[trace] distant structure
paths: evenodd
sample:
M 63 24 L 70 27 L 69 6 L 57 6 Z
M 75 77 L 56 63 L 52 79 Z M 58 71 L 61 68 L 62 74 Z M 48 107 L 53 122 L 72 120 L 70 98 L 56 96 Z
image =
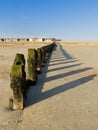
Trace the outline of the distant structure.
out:
M 0 42 L 44 42 L 42 41 L 46 42 L 57 41 L 61 41 L 61 39 L 51 38 L 38 38 L 34 37 L 36 38 L 0 38 Z

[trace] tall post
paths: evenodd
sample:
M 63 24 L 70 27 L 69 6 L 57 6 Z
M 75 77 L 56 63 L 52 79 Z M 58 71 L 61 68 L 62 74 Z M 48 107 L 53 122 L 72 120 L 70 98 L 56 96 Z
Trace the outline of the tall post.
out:
M 16 56 L 14 62 L 14 63 L 11 69 L 10 80 L 10 86 L 13 92 L 13 100 L 11 97 L 10 100 L 9 99 L 11 105 L 12 105 L 12 109 L 22 109 L 24 108 L 26 93 L 26 80 L 25 65 L 25 59 L 23 54 L 16 54 Z M 12 103 L 12 101 L 13 102 L 13 106 Z
M 28 61 L 27 59 L 28 65 L 28 70 L 29 78 L 35 85 L 37 81 L 37 53 L 35 49 L 28 49 Z
M 41 73 L 42 69 L 42 53 L 41 48 L 38 48 L 37 51 L 37 72 L 40 73 Z

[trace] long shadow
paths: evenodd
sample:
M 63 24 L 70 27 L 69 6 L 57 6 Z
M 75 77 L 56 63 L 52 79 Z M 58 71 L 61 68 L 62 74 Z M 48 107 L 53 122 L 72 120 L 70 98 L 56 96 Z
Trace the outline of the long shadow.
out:
M 45 92 L 42 92 L 42 88 L 43 88 L 45 82 L 49 82 L 49 81 L 65 77 L 65 76 L 69 76 L 70 75 L 80 73 L 91 69 L 93 68 L 87 68 L 76 70 L 75 70 L 65 73 L 53 76 L 46 78 L 46 76 L 49 64 L 51 57 L 50 58 L 46 64 L 41 75 L 39 75 L 38 80 L 38 84 L 36 86 L 32 86 L 28 91 L 27 100 L 25 106 L 27 107 L 35 103 L 37 103 L 41 101 L 56 95 L 66 91 L 73 88 L 78 87 L 78 86 L 87 82 L 93 79 L 96 75 L 91 75 L 81 78 L 77 80 L 72 81 L 68 83 L 66 83 L 60 86 L 57 86 L 54 88 Z M 68 60 L 74 59 L 73 57 L 68 54 L 68 53 L 63 50 L 61 46 L 60 47 L 60 48 L 65 57 Z M 69 63 L 77 61 L 75 60 L 73 61 L 67 61 L 64 63 Z M 56 64 L 58 63 L 54 64 L 54 65 L 58 65 Z M 70 66 L 73 67 L 73 66 L 74 65 Z M 55 70 L 57 69 L 56 67 Z M 54 70 L 49 70 L 52 71 Z M 62 64 L 64 64 L 63 62 Z
M 62 45 L 59 44 L 60 49 L 67 60 L 70 59 L 76 59 L 74 57 L 68 54 L 68 52 L 63 49 Z
M 74 89 L 72 88 L 78 87 L 78 86 L 88 82 L 91 80 L 93 80 L 93 79 L 96 75 L 97 74 L 93 74 L 88 76 L 87 76 L 73 81 L 66 84 L 64 84 L 60 86 L 54 88 L 45 92 L 41 93 L 41 96 L 39 100 L 38 101 L 38 102 L 42 100 L 44 100 L 48 98 L 56 95 L 66 91 L 70 89 Z
M 89 67 L 87 68 L 86 68 L 75 70 L 65 73 L 63 73 L 49 77 L 45 79 L 45 82 L 47 82 L 57 79 L 61 78 L 72 75 L 79 73 L 81 73 L 89 70 L 93 68 Z
M 64 56 L 60 56 L 58 57 L 52 57 L 50 61 L 53 62 L 56 60 L 61 59 L 65 59 L 65 57 Z
M 66 59 L 65 58 L 61 59 L 63 58 L 56 60 L 49 61 L 52 63 L 53 62 L 57 62 L 66 61 Z
M 71 65 L 61 67 L 50 69 L 46 72 L 51 72 L 59 70 L 61 70 L 74 67 L 82 65 L 82 63 L 77 64 Z
M 52 55 L 51 55 L 47 62 L 46 62 L 45 66 L 42 70 L 42 72 L 39 76 L 38 74 L 38 82 L 37 80 L 38 83 L 34 86 L 35 85 L 31 86 L 33 85 L 29 86 L 29 88 L 27 94 L 27 99 L 26 100 L 25 107 L 29 106 L 29 105 L 33 104 L 33 102 L 37 99 L 43 88 L 44 82 L 47 72 L 50 60 Z
M 90 81 L 90 80 L 94 80 L 93 79 L 96 75 L 97 74 L 94 74 L 84 77 L 81 78 L 68 83 L 66 83 L 62 85 L 61 85 L 49 90 L 42 93 L 39 93 L 36 98 L 33 98 L 33 100 L 27 104 L 27 107 L 31 105 L 39 102 L 54 96 L 58 94 L 62 93 L 70 89 L 72 89 L 79 86 L 80 85 L 84 84 Z
M 75 62 L 80 60 L 75 60 L 69 61 L 71 60 L 65 60 L 67 61 L 57 63 L 49 64 L 49 66 L 53 66 L 63 64 Z M 50 61 L 50 63 L 51 63 L 51 62 Z

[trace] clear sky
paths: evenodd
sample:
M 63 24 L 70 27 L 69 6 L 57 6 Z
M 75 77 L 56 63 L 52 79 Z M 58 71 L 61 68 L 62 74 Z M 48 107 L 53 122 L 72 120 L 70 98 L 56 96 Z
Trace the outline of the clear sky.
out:
M 62 39 L 66 41 L 98 41 L 98 0 L 0 0 L 0 37 L 54 37 Z

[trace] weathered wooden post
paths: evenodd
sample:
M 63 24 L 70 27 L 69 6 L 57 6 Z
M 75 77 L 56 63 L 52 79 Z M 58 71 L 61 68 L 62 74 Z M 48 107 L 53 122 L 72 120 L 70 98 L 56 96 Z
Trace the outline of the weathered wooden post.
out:
M 37 51 L 37 72 L 40 73 L 41 73 L 42 69 L 42 53 L 41 48 L 38 48 Z
M 25 99 L 26 95 L 26 78 L 25 65 L 25 58 L 23 54 L 16 54 L 16 56 L 14 62 L 15 65 L 22 65 L 23 67 L 23 71 L 24 75 L 23 73 L 24 76 L 23 77 L 25 84 L 24 89 L 24 93 L 23 94 Z
M 28 65 L 28 71 L 29 79 L 34 83 L 32 84 L 36 84 L 37 78 L 37 51 L 34 49 L 28 49 L 28 61 L 27 59 Z
M 47 54 L 47 46 L 42 47 L 44 48 L 45 58 L 45 63 L 46 63 L 48 59 Z
M 25 59 L 23 54 L 16 54 L 14 62 L 15 65 L 21 65 L 19 64 L 23 65 L 25 71 Z
M 46 56 L 45 57 L 46 61 L 47 61 L 50 55 L 49 47 L 51 46 L 47 45 L 46 48 Z
M 25 83 L 24 85 L 23 72 L 23 66 L 21 65 L 14 65 L 12 66 L 11 79 L 11 88 L 13 91 L 13 108 L 11 109 L 23 109 L 24 105 L 24 94 L 23 96 L 24 92 L 24 87 Z
M 44 47 L 41 47 L 42 55 L 42 67 L 46 66 L 45 65 L 45 51 Z
M 24 55 L 22 54 L 16 54 L 15 61 L 14 59 L 14 64 L 11 69 L 11 73 L 10 76 L 11 74 L 11 79 L 10 86 L 13 91 L 13 100 L 11 97 L 9 100 L 10 104 L 13 110 L 14 109 L 23 109 L 24 107 L 25 98 L 26 94 L 26 79 L 25 66 L 25 62 Z M 13 106 L 12 104 L 13 102 Z

